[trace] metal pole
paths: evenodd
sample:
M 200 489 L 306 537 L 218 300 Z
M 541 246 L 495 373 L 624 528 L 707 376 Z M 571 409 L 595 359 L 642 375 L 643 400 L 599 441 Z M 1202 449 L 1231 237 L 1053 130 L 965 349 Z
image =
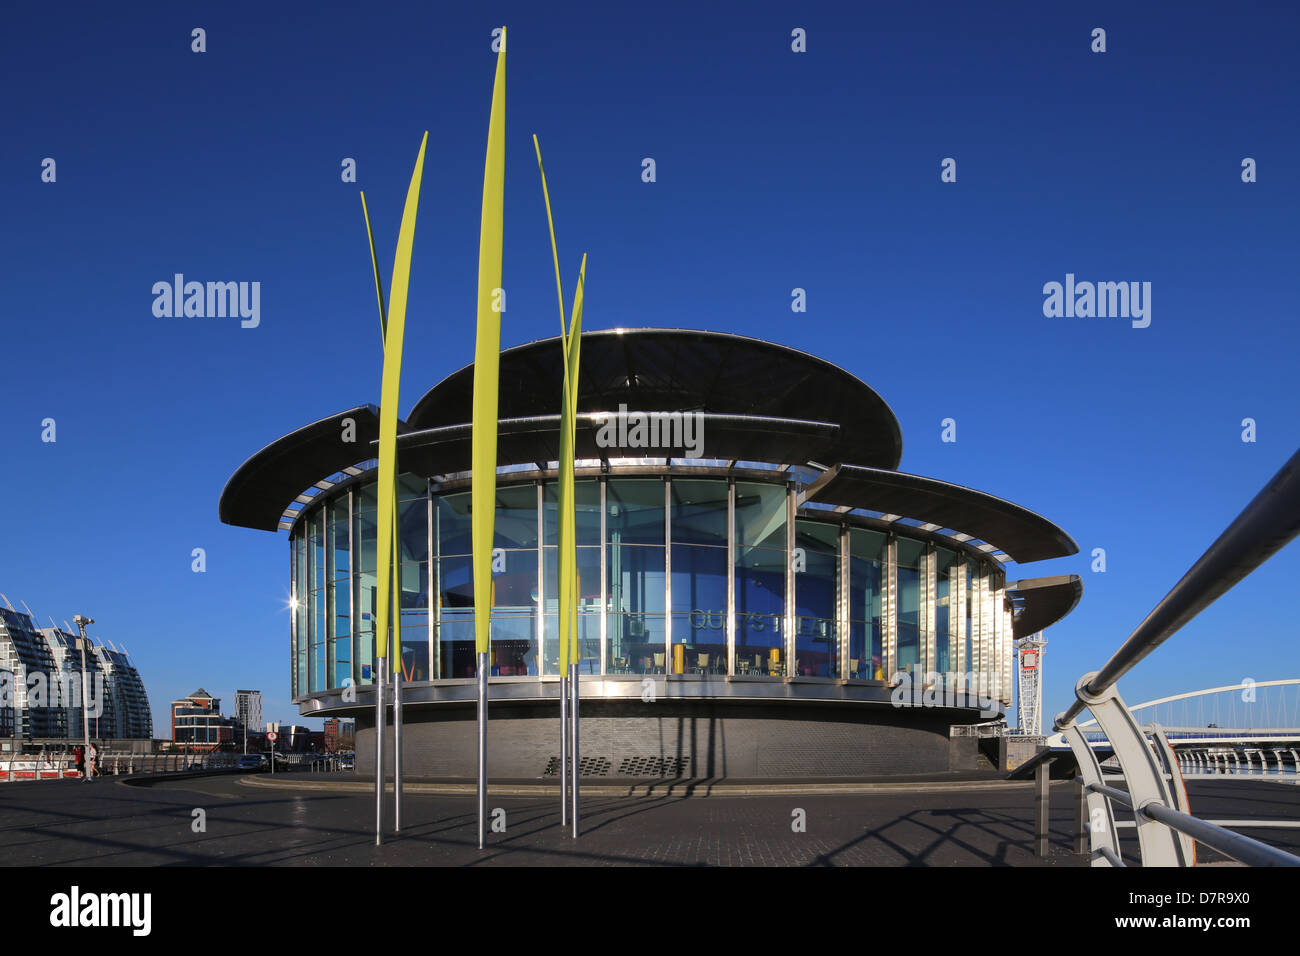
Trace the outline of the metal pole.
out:
M 478 845 L 480 849 L 485 847 L 485 826 L 487 811 L 487 696 L 489 669 L 489 653 L 485 650 L 477 655 L 478 671 L 478 780 Z
M 1300 533 L 1300 451 L 1295 453 L 1150 613 L 1083 690 L 1093 696 L 1100 696 L 1141 660 Z M 1078 699 L 1058 719 L 1055 729 L 1062 730 L 1088 706 Z
M 394 757 L 394 832 L 401 832 L 402 788 L 402 704 L 401 696 L 402 675 L 399 664 L 399 669 L 393 673 L 393 686 L 394 736 L 395 740 Z
M 1036 812 L 1036 855 L 1041 858 L 1046 858 L 1048 854 L 1048 836 L 1050 801 L 1049 795 L 1050 779 L 1050 760 L 1044 759 L 1039 762 L 1035 770 Z
M 382 845 L 384 781 L 384 763 L 383 759 L 385 726 L 384 687 L 384 676 L 387 664 L 387 657 L 378 657 L 377 662 L 377 671 L 375 679 L 376 699 L 375 737 L 376 741 L 375 766 L 375 846 Z
M 1080 775 L 1076 780 L 1076 813 L 1078 828 L 1076 834 L 1074 854 L 1084 856 L 1089 854 L 1090 844 L 1089 830 L 1090 822 L 1083 777 Z
M 572 739 L 570 750 L 570 757 L 572 769 L 571 788 L 572 810 L 571 808 L 572 838 L 578 838 L 580 825 L 579 800 L 580 752 L 579 729 L 579 712 L 580 690 L 578 674 L 578 664 L 574 661 L 570 666 L 570 680 L 571 696 L 570 719 Z
M 560 682 L 560 742 L 561 746 L 560 765 L 561 799 L 561 827 L 568 826 L 569 784 L 569 679 L 567 674 L 562 674 Z
M 87 676 L 86 667 L 86 647 L 88 640 L 86 636 L 84 621 L 78 621 L 80 636 L 79 644 L 81 656 L 82 682 L 81 691 L 83 719 L 83 730 L 86 754 L 88 754 L 90 745 L 87 687 L 86 680 Z

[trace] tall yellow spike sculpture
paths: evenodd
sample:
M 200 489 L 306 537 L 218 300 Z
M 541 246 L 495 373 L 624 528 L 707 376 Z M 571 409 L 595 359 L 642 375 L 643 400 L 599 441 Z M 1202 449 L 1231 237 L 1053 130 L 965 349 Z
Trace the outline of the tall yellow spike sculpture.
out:
M 401 758 L 402 754 L 401 741 L 402 715 L 401 701 L 401 578 L 400 539 L 396 469 L 395 464 L 392 500 L 391 569 L 397 583 L 392 589 L 391 612 L 394 651 L 392 655 L 393 668 L 394 718 L 394 831 L 401 831 Z M 381 654 L 376 677 L 376 732 L 377 740 L 376 763 L 376 844 L 382 840 L 382 743 L 385 717 L 383 699 L 384 668 Z M 364 191 L 360 192 L 376 291 L 381 329 L 381 341 L 387 357 L 388 321 L 381 275 Z M 411 217 L 411 239 L 413 243 L 415 211 L 418 206 L 418 180 L 422 178 L 422 162 L 427 136 L 426 131 L 412 183 L 416 186 L 415 207 L 410 206 L 410 194 L 408 190 L 408 207 Z M 405 256 L 409 274 L 410 246 Z M 397 354 L 399 382 L 401 354 Z
M 480 232 L 472 423 L 472 554 L 475 612 L 475 638 L 478 686 L 478 847 L 484 847 L 487 787 L 487 686 L 490 667 L 490 617 L 492 605 L 491 566 L 495 510 L 498 416 L 498 380 L 502 299 L 502 256 L 503 236 L 506 30 L 503 25 L 494 82 L 485 165 Z
M 559 489 L 557 560 L 558 582 L 559 663 L 561 679 L 561 763 L 562 826 L 568 821 L 571 784 L 573 835 L 578 833 L 578 770 L 580 763 L 578 743 L 579 661 L 577 622 L 576 502 L 574 469 L 581 321 L 585 281 L 586 254 L 582 259 L 572 318 L 566 331 L 558 252 L 547 184 L 538 141 L 534 134 L 534 139 L 548 220 L 560 311 L 562 357 L 564 370 L 559 437 L 558 469 Z
M 389 654 L 389 628 L 391 619 L 395 647 L 393 663 L 400 666 L 400 582 L 394 595 L 394 564 L 397 553 L 396 470 L 396 429 L 406 308 L 415 225 L 428 135 L 427 130 L 422 139 L 404 207 L 397 244 L 386 321 L 382 305 L 382 292 L 375 258 L 377 291 L 381 304 L 381 324 L 384 329 L 384 351 L 380 411 L 377 492 L 377 559 L 376 654 L 378 666 L 376 676 L 376 844 L 382 841 L 382 828 L 384 708 L 383 689 Z M 370 234 L 367 210 L 367 229 Z

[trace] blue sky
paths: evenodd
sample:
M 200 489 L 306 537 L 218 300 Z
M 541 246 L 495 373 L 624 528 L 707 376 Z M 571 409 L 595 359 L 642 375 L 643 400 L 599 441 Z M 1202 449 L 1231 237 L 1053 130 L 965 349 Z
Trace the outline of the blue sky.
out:
M 872 385 L 896 411 L 904 432 L 903 470 L 971 485 L 1031 507 L 1065 527 L 1082 546 L 1079 556 L 1010 569 L 1013 578 L 1079 572 L 1087 589 L 1081 607 L 1048 634 L 1046 713 L 1064 709 L 1077 675 L 1100 664 L 1300 443 L 1296 396 L 1297 97 L 1295 8 L 1182 4 L 1177 9 L 1013 4 L 992 12 L 962 2 L 895 5 L 636 5 L 438 4 L 376 10 L 358 4 L 147 4 L 76 12 L 24 6 L 9 11 L 0 56 L 10 80 L 0 147 L 3 497 L 0 591 L 61 622 L 79 611 L 97 618 L 94 634 L 127 645 L 142 671 L 162 734 L 168 701 L 201 685 L 232 706 L 236 687 L 262 688 L 267 719 L 290 720 L 286 538 L 219 524 L 216 501 L 228 476 L 253 451 L 295 427 L 379 396 L 380 344 L 357 187 L 366 188 L 386 276 L 419 137 L 430 132 L 411 287 L 401 411 L 472 356 L 477 229 L 496 25 L 509 25 L 504 346 L 555 334 L 554 285 L 530 134 L 542 137 L 566 275 L 589 252 L 586 328 L 669 326 L 735 331 L 799 347 L 834 360 Z M 1120 684 L 1129 701 L 1237 681 L 1297 676 L 1293 603 L 1300 551 L 1292 544 Z M 261 282 L 261 323 L 153 316 L 151 287 L 179 272 L 193 279 Z M 1065 278 L 1152 283 L 1152 322 L 1044 316 L 1042 285 Z M 342 158 L 357 159 L 358 184 L 340 182 Z M 807 289 L 808 312 L 791 313 L 792 288 Z M 207 573 L 191 573 L 192 548 L 207 549 Z M 939 441 L 943 418 L 957 419 L 957 443 Z M 939 182 L 944 157 L 957 160 L 957 183 Z M 190 52 L 192 28 L 206 29 L 207 53 Z M 1258 182 L 1241 182 L 1242 158 L 1257 160 Z M 1107 52 L 1090 52 L 1092 28 L 1106 29 Z M 1094 547 L 1106 548 L 1106 573 L 1089 571 Z M 807 30 L 807 53 L 791 52 L 793 28 Z M 657 182 L 641 182 L 642 158 L 656 159 Z M 57 442 L 41 442 L 42 419 L 56 419 Z M 1240 440 L 1245 417 L 1257 420 L 1258 441 Z M 41 182 L 43 158 L 56 159 L 57 181 Z

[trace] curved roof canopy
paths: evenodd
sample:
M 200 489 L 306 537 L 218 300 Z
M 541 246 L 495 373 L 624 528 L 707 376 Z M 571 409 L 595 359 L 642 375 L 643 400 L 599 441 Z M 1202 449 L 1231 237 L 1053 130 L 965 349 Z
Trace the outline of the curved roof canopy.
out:
M 641 458 L 697 458 L 758 460 L 780 464 L 799 464 L 827 457 L 840 440 L 841 430 L 838 424 L 800 419 L 700 413 L 694 421 L 688 412 L 675 421 L 662 420 L 653 427 L 682 438 L 699 439 L 699 447 L 693 450 L 684 444 L 661 444 L 641 450 Z M 402 469 L 431 476 L 470 471 L 472 464 L 471 453 L 472 425 L 460 424 L 409 432 L 397 440 Z M 499 420 L 498 459 L 500 464 L 535 463 L 542 469 L 559 458 L 559 415 L 548 415 Z M 600 445 L 601 431 L 617 431 L 617 419 L 603 414 L 581 413 L 577 422 L 575 452 L 576 459 L 602 459 L 639 456 L 637 447 L 614 448 Z
M 378 438 L 378 407 L 367 404 L 350 409 L 298 429 L 272 443 L 245 461 L 227 482 L 220 499 L 219 516 L 222 523 L 275 532 L 287 504 L 302 499 L 304 490 L 314 485 L 322 490 L 332 484 L 322 480 L 374 456 L 371 443 Z M 355 429 L 345 431 L 346 419 L 352 419 Z
M 1053 523 L 1028 509 L 989 494 L 935 479 L 857 465 L 843 464 L 833 467 L 807 489 L 803 499 L 848 508 L 858 508 L 889 513 L 924 521 L 970 535 L 996 546 L 1020 563 L 1067 556 L 1078 552 L 1078 546 L 1066 532 Z
M 617 412 L 624 403 L 630 411 L 701 412 L 722 416 L 749 416 L 817 422 L 838 426 L 837 433 L 816 450 L 825 463 L 852 460 L 883 468 L 896 468 L 901 459 L 902 439 L 898 421 L 885 401 L 863 381 L 829 362 L 792 348 L 729 333 L 660 329 L 586 331 L 582 334 L 578 408 L 579 413 Z M 558 413 L 564 372 L 558 336 L 504 350 L 500 357 L 500 390 L 498 412 L 500 419 L 528 419 Z M 418 401 L 406 421 L 414 431 L 458 425 L 472 421 L 473 364 L 448 376 Z M 707 447 L 711 435 L 706 427 L 706 457 L 734 457 L 785 463 L 781 457 L 768 457 L 758 436 L 753 436 L 744 453 L 729 456 Z
M 1023 580 L 1007 583 L 1007 590 L 1018 607 L 1013 619 L 1013 636 L 1018 639 L 1037 633 L 1056 623 L 1072 611 L 1082 597 L 1083 589 L 1082 581 L 1078 575 L 1071 574 Z

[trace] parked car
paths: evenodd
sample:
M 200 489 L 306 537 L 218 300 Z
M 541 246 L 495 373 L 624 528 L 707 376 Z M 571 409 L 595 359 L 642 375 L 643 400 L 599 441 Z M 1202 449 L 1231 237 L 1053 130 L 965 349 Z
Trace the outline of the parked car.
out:
M 238 757 L 236 764 L 236 770 L 241 771 L 257 771 L 263 769 L 264 763 L 260 754 L 245 754 Z

